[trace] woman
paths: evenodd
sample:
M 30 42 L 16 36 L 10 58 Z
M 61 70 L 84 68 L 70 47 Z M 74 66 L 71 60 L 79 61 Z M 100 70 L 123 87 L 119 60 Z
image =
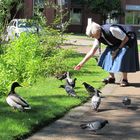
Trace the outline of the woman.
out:
M 129 84 L 128 81 L 127 73 L 139 71 L 139 63 L 138 54 L 137 39 L 135 34 L 130 27 L 131 26 L 127 26 L 118 24 L 106 24 L 101 26 L 98 24 L 94 22 L 93 22 L 87 26 L 86 30 L 86 34 L 91 37 L 94 38 L 95 38 L 93 46 L 83 59 L 74 69 L 76 70 L 80 70 L 83 65 L 95 54 L 101 42 L 102 43 L 108 46 L 106 47 L 105 51 L 102 54 L 99 60 L 98 65 L 102 67 L 105 70 L 109 72 L 109 77 L 103 80 L 105 81 L 102 82 L 109 83 L 115 83 L 115 78 L 114 73 L 118 72 L 122 72 L 122 80 L 120 84 L 120 86 L 126 86 Z

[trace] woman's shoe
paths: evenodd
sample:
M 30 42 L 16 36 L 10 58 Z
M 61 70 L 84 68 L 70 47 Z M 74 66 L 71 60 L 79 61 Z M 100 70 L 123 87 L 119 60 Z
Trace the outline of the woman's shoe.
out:
M 109 78 L 104 79 L 102 82 L 106 84 L 111 83 L 115 83 L 115 78 L 113 78 L 109 77 Z
M 124 87 L 129 85 L 128 80 L 125 79 L 124 78 L 120 84 L 121 87 Z

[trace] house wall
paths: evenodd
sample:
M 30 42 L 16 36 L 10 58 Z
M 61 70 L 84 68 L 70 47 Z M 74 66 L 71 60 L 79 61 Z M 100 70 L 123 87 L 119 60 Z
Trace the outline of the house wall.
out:
M 72 32 L 85 33 L 86 28 L 87 24 L 87 22 L 88 18 L 92 18 L 92 21 L 96 22 L 100 24 L 102 24 L 100 16 L 91 12 L 85 7 L 84 9 L 83 7 L 82 16 L 82 24 L 80 25 L 70 25 L 68 29 L 69 32 Z M 139 5 L 140 7 L 140 0 L 121 0 L 121 6 L 124 12 L 124 14 L 122 14 L 119 18 L 119 23 L 121 24 L 125 24 L 125 19 L 126 5 Z M 140 38 L 140 25 L 131 25 L 133 26 L 135 31 Z M 75 7 L 75 5 L 71 5 L 71 7 Z
M 75 5 L 71 3 L 71 0 L 66 1 L 69 3 L 62 8 L 67 8 L 69 12 L 70 10 L 70 9 L 75 7 L 76 8 L 81 8 L 82 10 L 82 16 L 81 23 L 80 25 L 76 25 L 72 24 L 68 26 L 68 30 L 66 31 L 70 32 L 85 33 L 88 18 L 92 18 L 92 20 L 100 24 L 101 24 L 101 19 L 100 15 L 94 14 L 96 13 L 90 12 L 84 5 L 83 7 L 80 5 Z M 125 24 L 125 19 L 126 5 L 139 5 L 140 7 L 140 0 L 121 0 L 121 6 L 124 12 L 124 13 L 119 19 L 119 23 L 121 24 Z M 33 6 L 34 0 L 24 0 L 24 18 L 28 18 L 32 17 L 33 13 Z M 56 13 L 55 9 L 54 9 L 50 7 L 51 8 L 45 8 L 44 11 L 43 11 L 47 19 L 47 23 L 50 24 L 51 24 L 53 20 L 55 17 Z M 140 37 L 140 25 L 133 25 L 135 29 L 135 30 Z M 52 2 L 57 3 L 57 0 L 49 0 L 52 4 Z M 69 16 L 68 17 L 69 19 Z
M 51 24 L 52 23 L 54 18 L 55 18 L 55 9 L 51 8 L 52 7 L 47 7 L 46 9 L 45 7 L 44 13 L 46 17 L 47 21 L 47 24 Z M 56 3 L 56 1 L 54 0 L 47 0 L 52 3 Z
M 24 0 L 24 13 L 23 11 L 24 15 L 24 18 L 31 18 L 33 15 L 33 8 L 34 0 Z

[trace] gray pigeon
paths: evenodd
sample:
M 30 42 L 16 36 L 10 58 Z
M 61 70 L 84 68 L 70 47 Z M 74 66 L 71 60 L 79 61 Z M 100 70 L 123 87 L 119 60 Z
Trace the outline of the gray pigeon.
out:
M 98 93 L 101 93 L 101 91 L 99 91 L 99 90 L 94 88 L 94 87 L 89 84 L 85 82 L 82 83 L 89 94 L 91 96 L 93 96 L 97 90 Z
M 83 129 L 85 129 L 95 132 L 103 128 L 108 122 L 108 120 L 98 120 L 96 121 L 83 124 L 82 124 L 79 126 Z
M 99 106 L 101 102 L 101 98 L 99 92 L 97 90 L 91 100 L 91 104 L 92 108 L 96 111 L 98 111 Z
M 60 85 L 60 88 L 64 88 L 68 95 L 73 96 L 71 97 L 76 97 L 77 96 L 74 89 L 70 86 L 66 84 L 67 85 Z
M 131 103 L 131 99 L 126 96 L 124 98 L 123 96 L 122 102 L 125 107 L 128 107 Z
M 70 76 L 70 73 L 68 71 L 67 74 L 65 75 L 67 75 L 66 79 L 66 83 L 74 88 L 75 86 L 75 85 L 77 78 L 72 79 Z
M 31 109 L 30 105 L 21 97 L 18 95 L 17 94 L 15 91 L 16 86 L 17 87 L 21 87 L 21 85 L 17 82 L 13 82 L 15 83 L 12 83 L 10 92 L 9 93 L 6 99 L 7 103 L 12 107 L 15 109 L 20 109 L 18 110 L 23 111 L 27 109 Z

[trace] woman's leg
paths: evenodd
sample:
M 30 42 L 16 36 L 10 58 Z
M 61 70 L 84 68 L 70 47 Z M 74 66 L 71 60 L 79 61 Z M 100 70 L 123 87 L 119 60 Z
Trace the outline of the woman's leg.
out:
M 125 80 L 129 80 L 127 78 L 127 73 L 123 72 L 122 74 L 122 78 Z
M 108 73 L 111 75 L 108 77 L 112 78 L 115 78 L 114 73 Z
M 115 83 L 115 78 L 114 73 L 109 73 L 109 77 L 103 80 L 102 82 L 106 83 L 104 84 L 111 83 Z
M 127 86 L 128 86 L 129 82 L 128 84 L 128 79 L 127 74 L 128 73 L 124 72 L 122 74 L 122 83 L 121 81 L 120 86 L 124 87 Z

